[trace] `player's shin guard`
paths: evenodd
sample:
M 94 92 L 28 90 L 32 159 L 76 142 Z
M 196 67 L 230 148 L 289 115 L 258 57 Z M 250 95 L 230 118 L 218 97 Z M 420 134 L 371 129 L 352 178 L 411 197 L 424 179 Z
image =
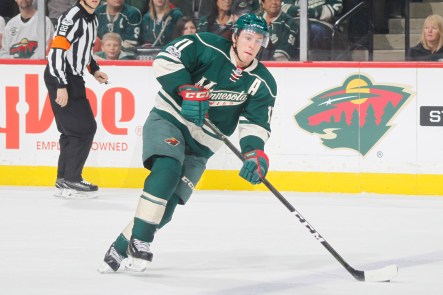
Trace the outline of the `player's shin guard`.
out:
M 128 260 L 125 268 L 132 271 L 144 271 L 149 263 L 152 261 L 153 255 L 150 249 L 150 242 L 152 242 L 154 238 L 154 234 L 164 214 L 167 201 L 144 192 L 139 201 L 134 220 L 134 225 L 132 231 L 132 236 L 127 249 Z

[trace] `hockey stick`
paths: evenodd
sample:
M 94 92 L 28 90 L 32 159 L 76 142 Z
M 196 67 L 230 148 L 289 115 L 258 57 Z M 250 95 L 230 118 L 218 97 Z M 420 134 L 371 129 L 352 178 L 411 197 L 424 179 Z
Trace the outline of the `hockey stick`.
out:
M 334 249 L 306 219 L 293 207 L 265 177 L 261 178 L 262 182 L 285 206 L 290 212 L 294 213 L 302 225 L 304 225 L 309 231 L 336 259 L 354 278 L 360 281 L 383 282 L 388 282 L 397 275 L 398 271 L 397 265 L 391 265 L 381 268 L 373 270 L 365 271 L 358 270 L 349 265 Z M 230 141 L 227 136 L 222 133 L 212 122 L 205 118 L 204 124 L 212 130 L 228 147 L 242 162 L 244 158 L 242 154 Z

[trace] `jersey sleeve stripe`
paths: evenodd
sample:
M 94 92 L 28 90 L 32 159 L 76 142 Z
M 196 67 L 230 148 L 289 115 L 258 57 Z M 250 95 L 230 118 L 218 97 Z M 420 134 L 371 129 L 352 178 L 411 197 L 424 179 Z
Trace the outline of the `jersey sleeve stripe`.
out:
M 184 65 L 180 63 L 176 63 L 163 59 L 161 59 L 157 58 L 154 62 L 154 68 L 153 66 L 155 76 L 156 78 L 164 76 L 178 71 L 182 69 L 184 69 Z
M 249 121 L 240 121 L 239 124 L 239 138 L 241 139 L 246 137 L 247 136 L 254 136 L 258 137 L 263 140 L 264 143 L 266 143 L 270 136 L 270 134 L 267 130 L 260 126 L 255 124 L 249 123 Z

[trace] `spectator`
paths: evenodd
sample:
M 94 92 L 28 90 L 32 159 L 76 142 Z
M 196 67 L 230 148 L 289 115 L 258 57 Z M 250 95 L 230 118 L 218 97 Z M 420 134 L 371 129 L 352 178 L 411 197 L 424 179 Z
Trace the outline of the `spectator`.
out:
M 263 16 L 269 26 L 270 36 L 270 43 L 266 49 L 261 52 L 260 59 L 263 60 L 267 60 L 286 61 L 298 59 L 298 50 L 299 30 L 298 26 L 292 18 L 282 11 L 281 0 L 262 0 Z
M 315 19 L 331 24 L 334 20 L 341 12 L 343 8 L 343 0 L 308 0 L 308 17 L 314 19 Z M 299 0 L 282 0 L 282 10 L 292 17 L 299 17 L 299 11 L 300 9 Z
M 208 16 L 201 17 L 197 27 L 198 32 L 209 32 L 224 36 L 227 38 L 226 34 L 229 33 L 233 23 L 231 18 L 231 14 L 230 10 L 233 2 L 233 0 L 212 0 L 213 6 Z
M 3 17 L 1 15 L 0 18 L 0 50 L 2 47 L 2 40 L 3 34 L 5 27 L 5 21 Z
M 184 35 L 191 34 L 195 34 L 197 31 L 196 27 L 197 27 L 195 19 L 185 16 L 178 20 L 177 25 L 176 25 L 174 34 L 172 35 L 172 39 L 174 39 Z
M 235 9 L 238 11 L 243 9 L 247 9 L 252 13 L 259 13 L 261 8 L 259 0 L 234 0 L 232 6 L 231 13 L 233 14 L 234 7 L 236 7 Z
M 126 4 L 130 5 L 137 8 L 141 13 L 143 15 L 148 11 L 149 5 L 149 1 L 147 0 L 126 0 Z
M 407 60 L 416 61 L 443 61 L 443 18 L 439 15 L 430 15 L 425 19 L 419 43 L 415 46 L 410 48 L 407 54 Z
M 231 18 L 233 23 L 235 23 L 238 19 L 238 18 L 244 14 L 254 13 L 253 12 L 250 4 L 251 0 L 236 0 L 237 1 L 234 1 L 231 7 Z M 229 29 L 229 33 L 224 34 L 224 37 L 228 39 L 229 40 L 233 39 L 232 38 L 233 31 Z M 254 0 L 252 0 L 252 1 L 256 1 Z M 259 57 L 260 59 L 260 54 Z
M 132 53 L 139 44 L 140 40 L 140 28 L 142 16 L 140 11 L 136 8 L 126 3 L 125 0 L 107 0 L 104 4 L 100 5 L 95 11 L 99 21 L 98 32 L 98 38 L 101 39 L 107 32 L 114 32 L 120 34 L 122 40 L 122 49 Z
M 234 1 L 231 7 L 231 14 L 232 22 L 235 23 L 240 16 L 244 14 L 251 13 L 256 13 L 254 14 L 260 13 L 260 9 L 255 10 L 254 7 L 257 7 L 252 3 L 256 0 L 234 0 Z M 258 4 L 257 8 L 260 8 L 260 5 L 257 1 Z
M 142 21 L 141 33 L 142 45 L 144 47 L 161 47 L 168 43 L 172 40 L 172 34 L 173 34 L 178 20 L 183 17 L 183 12 L 178 8 L 171 8 L 169 0 L 150 0 L 149 8 L 149 12 L 144 15 Z
M 0 50 L 0 58 L 38 58 L 36 53 L 38 46 L 38 15 L 36 10 L 33 5 L 33 0 L 16 0 L 20 13 L 8 21 L 5 27 L 2 39 L 2 47 Z M 54 28 L 50 19 L 46 16 L 46 43 L 48 50 L 50 41 L 54 33 Z
M 48 16 L 55 25 L 57 24 L 57 20 L 61 15 L 63 13 L 73 6 L 77 3 L 77 0 L 47 0 L 46 4 L 47 6 L 47 12 Z
M 308 0 L 308 12 L 307 10 L 309 21 L 309 46 L 311 50 L 311 59 L 316 60 L 329 60 L 332 41 L 332 33 L 333 23 L 343 10 L 343 0 Z M 300 16 L 299 9 L 300 9 L 299 0 L 283 0 L 282 10 L 292 17 L 298 18 Z
M 101 50 L 103 51 L 97 52 L 94 56 L 96 60 L 129 60 L 134 59 L 134 56 L 126 53 L 122 51 L 122 40 L 119 34 L 113 32 L 109 32 L 104 35 L 101 41 Z
M 20 11 L 17 4 L 15 0 L 1 0 L 0 11 L 0 16 L 4 17 L 6 22 L 11 18 L 15 16 L 20 13 Z
M 211 11 L 212 5 L 211 1 L 205 0 L 171 0 L 170 2 L 176 7 L 181 9 L 185 16 L 192 17 L 199 19 L 200 17 L 208 15 Z

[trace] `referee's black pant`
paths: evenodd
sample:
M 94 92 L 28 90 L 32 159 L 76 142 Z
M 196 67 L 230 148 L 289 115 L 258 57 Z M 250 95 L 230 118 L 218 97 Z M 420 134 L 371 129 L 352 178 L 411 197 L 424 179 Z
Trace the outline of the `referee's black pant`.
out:
M 59 141 L 60 145 L 60 153 L 58 163 L 57 178 L 63 178 L 68 181 L 81 181 L 83 168 L 88 157 L 97 128 L 97 124 L 94 117 L 89 101 L 86 96 L 85 83 L 82 76 L 67 74 L 67 80 L 68 104 L 63 108 L 55 102 L 57 95 L 57 89 L 56 78 L 50 74 L 48 65 L 45 70 L 44 77 L 45 82 L 49 95 L 58 131 L 61 133 Z

